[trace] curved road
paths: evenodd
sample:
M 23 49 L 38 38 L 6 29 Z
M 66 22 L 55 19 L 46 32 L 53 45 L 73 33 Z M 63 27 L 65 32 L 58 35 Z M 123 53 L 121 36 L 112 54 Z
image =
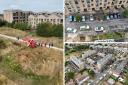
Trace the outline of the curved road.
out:
M 17 38 L 15 37 L 5 35 L 1 34 L 0 33 L 0 37 L 2 37 L 10 39 L 16 41 L 25 42 L 21 39 L 17 40 Z M 52 46 L 53 47 L 49 47 L 56 50 L 63 51 L 63 49 L 61 48 L 56 47 Z M 48 44 L 46 47 L 49 48 Z

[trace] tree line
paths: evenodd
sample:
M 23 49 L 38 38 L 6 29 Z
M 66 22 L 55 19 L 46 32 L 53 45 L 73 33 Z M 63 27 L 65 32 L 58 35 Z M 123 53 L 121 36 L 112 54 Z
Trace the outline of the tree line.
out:
M 40 23 L 42 24 L 38 24 L 36 28 L 36 34 L 43 37 L 61 37 L 62 39 L 63 35 L 63 25 L 61 24 L 55 25 L 57 24 L 45 23 Z M 32 30 L 31 24 L 30 26 L 28 23 L 14 23 L 16 22 L 9 23 L 3 20 L 0 20 L 0 27 L 6 26 L 4 27 L 9 27 L 20 30 L 24 31 L 31 30 Z

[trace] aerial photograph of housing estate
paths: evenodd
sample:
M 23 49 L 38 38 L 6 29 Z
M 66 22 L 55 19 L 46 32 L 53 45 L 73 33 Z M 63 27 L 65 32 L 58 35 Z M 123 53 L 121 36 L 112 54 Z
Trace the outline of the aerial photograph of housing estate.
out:
M 43 4 L 44 0 L 0 0 L 0 85 L 63 85 L 63 24 L 63 0 L 48 0 L 44 2 Z
M 65 41 L 68 42 L 93 42 L 91 41 L 98 42 L 127 42 L 128 40 L 128 0 L 65 0 Z
M 68 85 L 128 85 L 128 43 L 87 43 L 81 44 L 67 43 L 65 46 L 65 84 Z

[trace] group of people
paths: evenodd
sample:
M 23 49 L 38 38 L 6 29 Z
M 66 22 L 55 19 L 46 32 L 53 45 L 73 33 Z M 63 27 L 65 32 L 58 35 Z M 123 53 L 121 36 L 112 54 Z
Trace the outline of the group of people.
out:
M 28 38 L 24 39 L 21 39 L 28 43 L 28 47 L 29 46 L 33 48 L 38 47 L 36 46 L 45 47 L 49 47 L 49 48 L 53 46 L 53 43 L 51 42 L 43 42 L 45 41 L 39 42 L 32 39 L 26 39 Z M 17 41 L 18 40 L 21 38 L 17 37 Z
M 53 43 L 52 42 L 48 43 L 44 42 L 37 42 L 37 44 L 36 42 L 37 46 L 44 47 L 49 47 L 49 48 L 53 46 Z

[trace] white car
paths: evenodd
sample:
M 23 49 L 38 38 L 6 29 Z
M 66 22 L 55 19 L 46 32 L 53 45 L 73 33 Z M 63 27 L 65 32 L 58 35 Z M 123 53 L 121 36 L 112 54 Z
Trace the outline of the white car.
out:
M 105 77 L 106 77 L 107 74 L 102 75 Z
M 77 29 L 69 28 L 67 28 L 67 32 L 70 33 L 76 33 L 77 31 Z
M 98 78 L 101 80 L 104 78 L 102 77 Z
M 85 16 L 82 16 L 82 20 L 84 23 L 85 19 Z
M 106 17 L 108 21 L 109 19 L 110 21 L 110 17 L 109 16 Z
M 76 17 L 74 15 L 74 20 L 76 23 Z
M 93 21 L 94 19 L 92 15 L 90 15 L 90 21 Z
M 103 32 L 104 31 L 104 27 L 96 27 L 95 30 L 97 32 Z
M 90 28 L 90 26 L 88 25 L 84 26 L 80 26 L 80 31 L 83 31 L 91 29 Z

